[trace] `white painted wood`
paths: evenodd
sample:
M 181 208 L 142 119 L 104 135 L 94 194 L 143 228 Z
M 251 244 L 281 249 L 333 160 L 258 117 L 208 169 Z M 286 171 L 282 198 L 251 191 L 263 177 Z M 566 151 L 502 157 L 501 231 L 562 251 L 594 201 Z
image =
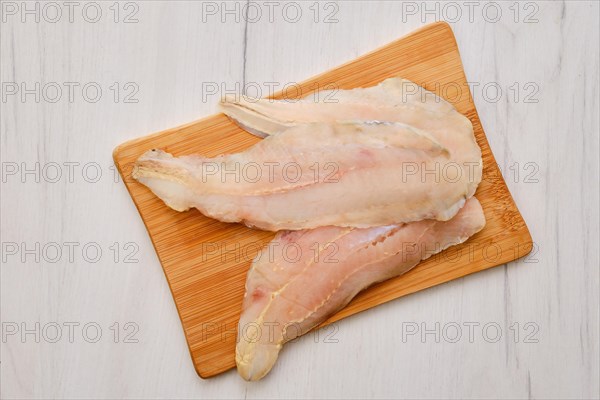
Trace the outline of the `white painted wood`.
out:
M 75 8 L 72 24 L 63 5 L 61 20 L 52 24 L 55 12 L 40 2 L 40 23 L 31 15 L 22 23 L 22 2 L 2 2 L 1 47 L 1 122 L 2 191 L 1 346 L 1 398 L 385 398 L 594 398 L 599 396 L 598 257 L 599 8 L 596 2 L 531 2 L 518 4 L 518 22 L 512 2 L 497 3 L 503 15 L 494 23 L 496 5 L 453 3 L 459 7 L 433 2 L 338 2 L 333 24 L 322 21 L 336 7 L 298 1 L 302 14 L 298 22 L 285 21 L 294 19 L 293 5 L 274 4 L 273 22 L 269 21 L 268 4 L 257 2 L 262 14 L 257 22 L 246 23 L 238 14 L 223 15 L 223 6 L 235 10 L 235 3 L 141 1 L 117 4 L 120 22 L 114 22 L 114 2 L 98 2 L 103 14 L 98 23 L 89 23 L 82 17 L 83 2 Z M 326 330 L 288 345 L 272 373 L 260 383 L 244 383 L 233 371 L 207 381 L 196 377 L 168 287 L 142 223 L 122 183 L 115 181 L 110 154 L 114 146 L 128 139 L 180 124 L 213 112 L 220 93 L 206 94 L 215 85 L 234 91 L 246 84 L 286 83 L 298 81 L 335 66 L 386 43 L 436 18 L 456 20 L 453 25 L 469 81 L 478 83 L 474 90 L 476 104 L 493 150 L 538 247 L 537 253 L 523 260 L 461 279 L 393 302 L 335 324 L 337 331 Z M 47 86 L 46 97 L 11 95 L 12 83 Z M 83 99 L 80 88 L 93 81 L 104 91 L 96 104 Z M 87 262 L 80 249 L 89 242 L 91 258 L 95 244 L 103 250 L 99 262 Z M 405 335 L 411 327 L 434 329 L 438 322 L 440 336 Z M 137 343 L 125 343 L 127 321 L 138 327 Z M 95 344 L 93 326 L 84 338 L 82 328 L 85 323 L 98 323 L 103 335 Z M 137 86 L 123 87 L 128 81 L 138 86 L 137 103 L 124 103 L 124 96 Z M 63 88 L 63 98 L 51 104 L 53 81 Z M 40 341 L 31 333 L 21 338 L 22 328 L 34 329 L 39 321 Z M 80 83 L 70 103 L 65 82 Z M 33 168 L 41 162 L 39 184 L 34 173 L 22 175 L 23 168 Z M 62 244 L 64 254 L 53 264 L 54 243 Z M 22 248 L 33 249 L 40 242 L 39 263 Z M 79 242 L 71 262 L 65 242 Z M 69 182 L 66 162 L 75 162 L 73 182 Z M 123 23 L 123 18 L 134 10 L 138 23 Z M 68 322 L 77 323 L 72 344 L 69 340 Z M 131 249 L 138 249 L 132 264 L 123 261 Z M 61 165 L 62 178 L 52 184 L 56 169 L 54 163 Z M 103 176 L 94 184 L 95 165 L 85 163 L 97 163 Z M 54 344 L 55 324 L 61 325 L 62 337 Z M 503 90 L 498 102 L 493 102 L 495 84 Z M 113 82 L 119 82 L 120 96 L 115 104 Z M 111 244 L 121 247 L 116 263 Z M 94 18 L 93 6 L 87 6 L 85 17 Z M 502 329 L 502 336 L 494 343 L 495 327 Z M 117 344 L 114 335 L 114 322 L 120 323 Z M 537 22 L 522 22 L 532 11 Z M 468 323 L 473 323 L 474 335 L 469 341 Z M 463 335 L 453 344 L 457 325 Z M 321 12 L 315 24 L 315 6 Z M 539 88 L 529 101 L 523 98 Z

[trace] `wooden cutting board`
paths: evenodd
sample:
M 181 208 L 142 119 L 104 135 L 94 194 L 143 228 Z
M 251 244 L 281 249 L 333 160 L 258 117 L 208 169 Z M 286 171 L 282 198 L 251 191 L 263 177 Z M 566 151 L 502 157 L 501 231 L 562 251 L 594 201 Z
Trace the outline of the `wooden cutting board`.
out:
M 144 152 L 153 148 L 161 148 L 177 156 L 198 153 L 209 156 L 242 151 L 260 140 L 240 129 L 221 113 L 178 127 L 127 142 L 114 149 L 114 159 L 135 204 L 146 226 L 164 270 L 178 310 L 195 368 L 202 378 L 211 377 L 235 366 L 234 355 L 237 325 L 243 297 L 246 272 L 259 249 L 273 237 L 275 233 L 252 230 L 242 225 L 222 223 L 204 216 L 195 210 L 182 213 L 171 210 L 145 187 L 131 178 L 132 163 Z M 487 221 L 486 227 L 466 243 L 449 249 L 425 261 L 405 275 L 374 286 L 360 294 L 344 309 L 326 321 L 324 325 L 405 295 L 479 271 L 511 261 L 528 254 L 532 248 L 531 236 L 508 190 L 489 147 L 469 90 L 455 39 L 451 29 L 447 23 L 435 23 L 424 27 L 386 46 L 300 84 L 300 90 L 290 90 L 286 95 L 291 98 L 295 94 L 305 96 L 317 89 L 337 88 L 348 89 L 375 85 L 389 77 L 400 76 L 411 80 L 447 99 L 472 121 L 476 137 L 483 153 L 483 179 L 476 194 L 483 207 Z

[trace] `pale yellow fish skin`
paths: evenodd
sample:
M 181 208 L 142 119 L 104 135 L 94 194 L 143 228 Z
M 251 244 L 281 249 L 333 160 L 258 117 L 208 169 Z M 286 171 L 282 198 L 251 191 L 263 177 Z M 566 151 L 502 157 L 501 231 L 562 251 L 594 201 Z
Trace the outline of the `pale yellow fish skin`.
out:
M 448 247 L 465 241 L 484 227 L 485 217 L 480 202 L 473 196 L 456 215 L 448 221 L 425 220 L 402 225 L 395 225 L 361 229 L 333 227 L 323 227 L 311 230 L 278 233 L 272 242 L 259 253 L 247 274 L 246 289 L 238 331 L 238 342 L 236 348 L 236 360 L 238 372 L 245 380 L 258 380 L 265 376 L 272 368 L 284 343 L 308 331 L 342 308 L 358 293 L 372 284 L 403 274 L 424 259 Z
M 452 217 L 475 191 L 480 179 L 481 152 L 469 131 L 456 134 L 454 138 L 438 136 L 403 123 L 393 122 L 319 122 L 292 127 L 277 135 L 269 136 L 244 152 L 213 158 L 190 156 L 176 158 L 159 150 L 148 151 L 135 163 L 133 177 L 147 186 L 170 207 L 180 212 L 195 207 L 207 216 L 226 222 L 242 222 L 249 226 L 271 231 L 308 229 L 328 225 L 358 227 L 370 227 L 429 219 L 446 220 Z M 243 175 L 244 170 L 250 170 L 253 179 Z

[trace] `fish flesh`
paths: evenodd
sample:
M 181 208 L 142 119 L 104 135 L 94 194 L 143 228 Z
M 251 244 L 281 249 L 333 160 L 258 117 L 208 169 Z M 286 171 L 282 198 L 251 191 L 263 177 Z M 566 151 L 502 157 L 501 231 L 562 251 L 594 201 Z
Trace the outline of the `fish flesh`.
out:
M 228 95 L 219 103 L 220 110 L 248 132 L 260 137 L 275 135 L 295 126 L 313 122 L 360 121 L 385 121 L 402 123 L 424 132 L 428 132 L 431 137 L 448 149 L 453 159 L 462 169 L 462 173 L 472 173 L 474 182 L 479 183 L 481 179 L 482 165 L 480 150 L 475 138 L 471 121 L 465 116 L 458 112 L 452 104 L 441 97 L 406 79 L 395 77 L 384 80 L 376 86 L 343 90 L 332 90 L 317 92 L 318 96 L 311 94 L 299 100 L 289 100 L 257 99 L 242 95 Z
M 483 228 L 485 224 L 485 217 L 479 201 L 473 196 L 458 213 L 449 221 L 426 220 L 404 224 L 362 229 L 358 228 L 324 227 L 312 230 L 279 232 L 273 240 L 257 255 L 247 276 L 246 289 L 240 321 L 238 327 L 238 341 L 236 349 L 236 360 L 238 371 L 245 380 L 257 380 L 265 376 L 273 366 L 284 343 L 304 334 L 350 302 L 360 291 L 373 284 L 405 273 L 421 261 L 449 247 L 463 242 Z
M 467 177 L 470 185 L 466 198 L 470 197 L 481 180 L 483 166 L 480 148 L 475 138 L 471 121 L 465 116 L 458 112 L 452 104 L 441 97 L 406 79 L 396 77 L 385 80 L 375 86 L 345 90 L 330 90 L 317 92 L 298 100 L 289 100 L 257 99 L 246 96 L 228 95 L 220 102 L 220 109 L 242 128 L 260 137 L 275 135 L 302 124 L 321 122 L 333 123 L 341 121 L 365 122 L 384 121 L 402 123 L 428 135 L 447 150 L 452 162 L 434 164 L 443 171 L 436 171 L 431 174 L 443 175 L 446 180 L 452 180 L 451 172 L 459 176 Z M 428 175 L 428 166 L 419 169 L 422 174 Z M 428 218 L 441 219 L 433 215 Z M 403 165 L 409 168 L 410 162 Z M 431 196 L 438 195 L 432 191 Z
M 409 80 L 401 78 L 388 78 L 376 86 L 346 90 L 327 90 L 314 93 L 300 99 L 289 99 L 277 100 L 265 98 L 259 99 L 243 95 L 226 95 L 219 104 L 220 110 L 247 131 L 261 137 L 279 133 L 293 126 L 313 122 L 360 121 L 380 121 L 401 122 L 423 130 L 430 131 L 439 136 L 472 135 L 472 125 L 469 119 L 458 112 L 451 103 Z
M 243 152 L 210 158 L 195 155 L 175 157 L 161 150 L 151 150 L 140 157 L 134 165 L 132 176 L 149 188 L 170 207 L 178 211 L 196 208 L 205 215 L 226 222 L 242 222 L 249 226 L 271 231 L 308 229 L 328 225 L 365 228 L 429 219 L 449 220 L 474 193 L 481 178 L 481 151 L 474 140 L 472 132 L 451 133 L 456 137 L 446 137 L 399 122 L 366 122 L 320 122 L 295 125 L 276 135 L 271 135 Z
M 485 226 L 485 217 L 479 201 L 473 196 L 450 221 L 426 220 L 404 224 L 367 228 L 322 227 L 312 230 L 279 232 L 273 240 L 257 255 L 247 275 L 246 288 L 238 330 L 238 340 L 236 348 L 236 363 L 239 374 L 246 380 L 258 380 L 265 376 L 272 368 L 284 343 L 306 333 L 349 303 L 360 291 L 373 284 L 403 274 L 425 259 L 453 245 L 462 243 Z

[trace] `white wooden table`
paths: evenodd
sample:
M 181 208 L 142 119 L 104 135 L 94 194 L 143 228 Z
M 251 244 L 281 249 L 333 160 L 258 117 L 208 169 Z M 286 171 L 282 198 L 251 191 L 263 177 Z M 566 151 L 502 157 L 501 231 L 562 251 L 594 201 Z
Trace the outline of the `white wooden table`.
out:
M 1 36 L 2 265 L 1 270 L 1 398 L 390 398 L 598 398 L 599 394 L 599 196 L 599 4 L 592 1 L 499 3 L 375 2 L 227 2 L 162 1 L 46 3 L 2 1 Z M 442 18 L 452 22 L 479 113 L 496 157 L 536 243 L 536 251 L 528 258 L 403 298 L 337 323 L 336 327 L 289 344 L 271 374 L 259 383 L 245 383 L 234 371 L 203 381 L 194 372 L 176 310 L 156 255 L 133 204 L 112 165 L 111 150 L 125 140 L 181 124 L 214 112 L 219 97 L 226 91 L 268 94 L 269 85 L 278 89 L 335 66 L 393 40 L 424 24 Z

